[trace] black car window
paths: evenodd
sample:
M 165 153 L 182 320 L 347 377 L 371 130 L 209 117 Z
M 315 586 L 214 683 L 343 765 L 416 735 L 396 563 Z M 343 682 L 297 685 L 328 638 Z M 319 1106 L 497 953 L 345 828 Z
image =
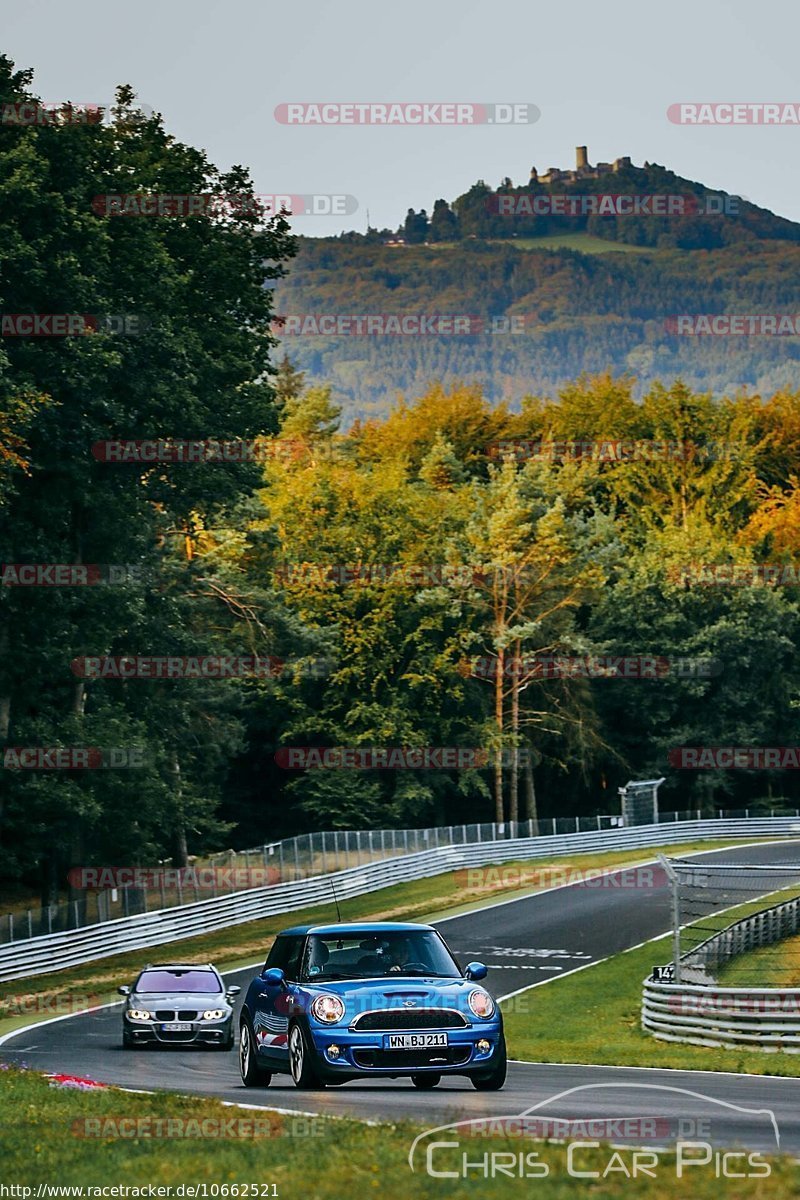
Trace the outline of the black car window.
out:
M 269 953 L 264 967 L 264 971 L 274 968 L 280 968 L 285 971 L 293 938 L 285 936 L 278 936 L 275 941 Z
M 304 936 L 290 938 L 292 939 L 286 939 L 291 942 L 287 963 L 284 969 L 286 978 L 293 981 L 297 980 L 299 976 L 300 963 L 305 940 Z
M 272 947 L 265 964 L 264 971 L 274 968 L 279 968 L 283 970 L 286 977 L 293 980 L 297 979 L 300 959 L 305 938 L 301 936 L 279 936 Z

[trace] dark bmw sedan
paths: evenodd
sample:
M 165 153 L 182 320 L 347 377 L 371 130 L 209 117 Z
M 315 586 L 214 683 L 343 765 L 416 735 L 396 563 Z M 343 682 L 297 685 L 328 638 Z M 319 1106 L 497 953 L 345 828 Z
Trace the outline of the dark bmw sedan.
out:
M 241 989 L 236 986 L 226 988 L 219 973 L 212 965 L 180 964 L 147 965 L 139 975 L 132 987 L 122 986 L 118 990 L 126 999 L 123 1015 L 123 1048 L 128 1049 L 149 1045 L 203 1045 L 229 1051 L 233 1046 L 233 1011 L 232 1002 Z

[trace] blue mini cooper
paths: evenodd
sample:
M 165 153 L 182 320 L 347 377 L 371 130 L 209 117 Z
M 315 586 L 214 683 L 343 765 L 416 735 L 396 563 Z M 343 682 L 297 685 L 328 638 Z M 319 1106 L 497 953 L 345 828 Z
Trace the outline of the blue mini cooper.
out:
M 262 970 L 247 989 L 240 1017 L 240 1069 L 245 1086 L 268 1086 L 274 1073 L 289 1073 L 298 1088 L 318 1088 L 370 1077 L 409 1078 L 418 1089 L 434 1088 L 444 1075 L 466 1075 L 477 1090 L 500 1090 L 506 1078 L 506 1053 L 502 1017 L 493 997 L 477 983 L 488 973 L 485 965 L 473 961 L 462 971 L 437 930 L 427 925 L 396 923 L 369 923 L 295 927 L 279 933 Z

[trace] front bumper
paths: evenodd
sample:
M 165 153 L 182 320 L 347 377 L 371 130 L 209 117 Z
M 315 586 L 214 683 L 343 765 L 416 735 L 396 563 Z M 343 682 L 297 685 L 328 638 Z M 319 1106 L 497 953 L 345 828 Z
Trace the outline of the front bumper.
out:
M 162 1028 L 162 1022 L 150 1022 L 132 1021 L 126 1016 L 123 1020 L 124 1039 L 132 1044 L 187 1045 L 217 1045 L 230 1042 L 232 1026 L 232 1015 L 217 1021 L 201 1021 L 189 1022 L 192 1027 L 190 1031 L 167 1031 Z
M 316 1023 L 309 1027 L 319 1066 L 326 1075 L 374 1075 L 401 1076 L 429 1072 L 459 1074 L 491 1070 L 502 1038 L 502 1023 L 493 1021 L 475 1023 L 460 1029 L 409 1030 L 408 1033 L 446 1033 L 448 1045 L 414 1049 L 393 1050 L 388 1048 L 388 1033 L 375 1031 L 360 1032 L 344 1026 L 322 1027 Z M 478 1043 L 488 1043 L 488 1049 L 480 1048 Z M 331 1047 L 337 1047 L 338 1054 L 331 1053 Z

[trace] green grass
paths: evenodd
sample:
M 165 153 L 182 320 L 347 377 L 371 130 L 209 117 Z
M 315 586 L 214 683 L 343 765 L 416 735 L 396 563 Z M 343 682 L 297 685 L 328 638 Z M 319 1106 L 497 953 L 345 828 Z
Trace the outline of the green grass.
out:
M 412 1195 L 431 1200 L 465 1200 L 487 1195 L 498 1200 L 534 1193 L 543 1200 L 572 1200 L 585 1181 L 569 1177 L 565 1146 L 519 1138 L 466 1138 L 461 1144 L 471 1163 L 494 1151 L 509 1154 L 537 1153 L 550 1172 L 546 1178 L 527 1179 L 499 1174 L 487 1180 L 475 1169 L 467 1179 L 435 1178 L 426 1172 L 424 1154 L 417 1158 L 413 1175 L 407 1162 L 411 1143 L 425 1126 L 409 1123 L 374 1125 L 346 1119 L 307 1118 L 226 1107 L 216 1101 L 162 1094 L 131 1094 L 114 1089 L 86 1092 L 49 1087 L 47 1081 L 34 1073 L 11 1069 L 3 1072 L 3 1121 L 0 1127 L 0 1152 L 4 1185 L 36 1187 L 39 1183 L 98 1187 L 121 1184 L 133 1187 L 192 1185 L 273 1185 L 280 1200 L 299 1195 L 309 1200 L 338 1200 L 351 1195 L 403 1200 Z M 655 1178 L 627 1179 L 618 1169 L 591 1184 L 595 1197 L 630 1196 L 647 1200 L 684 1200 L 689 1180 L 677 1178 L 674 1155 L 659 1155 Z M 736 1200 L 796 1197 L 796 1168 L 787 1158 L 771 1159 L 769 1178 L 736 1180 Z M 713 1164 L 689 1171 L 693 1200 L 711 1200 L 722 1192 L 733 1195 L 715 1176 Z M 581 1150 L 575 1161 L 576 1169 L 604 1171 L 614 1152 L 603 1146 L 596 1150 Z M 232 1121 L 258 1122 L 259 1136 L 231 1138 L 212 1135 Z M 461 1151 L 439 1151 L 433 1163 L 439 1170 L 461 1166 Z M 632 1165 L 632 1151 L 622 1151 L 613 1162 Z M 172 1129 L 170 1138 L 151 1136 L 154 1131 Z
M 130 981 L 146 962 L 176 957 L 189 962 L 213 961 L 221 970 L 233 970 L 264 959 L 277 932 L 288 925 L 336 920 L 333 903 L 237 925 L 199 937 L 101 959 L 84 966 L 0 984 L 0 1035 L 38 1020 L 117 1000 L 116 987 Z M 585 870 L 642 862 L 645 857 L 674 848 L 665 846 L 643 852 L 636 850 L 520 861 L 486 867 L 486 882 L 481 886 L 470 871 L 460 870 L 385 888 L 342 903 L 343 920 L 384 919 L 433 920 L 518 896 L 533 894 L 538 889 L 530 884 L 530 871 L 546 872 L 549 867 Z M 681 853 L 737 844 L 723 841 L 705 841 L 680 846 Z
M 631 245 L 599 238 L 583 232 L 576 232 L 531 238 L 490 239 L 490 244 L 501 245 L 510 245 L 523 250 L 550 250 L 567 249 L 589 254 L 623 253 L 634 254 L 655 254 L 660 252 L 653 247 Z
M 738 956 L 720 969 L 717 976 L 721 985 L 728 987 L 749 987 L 800 988 L 800 936 L 787 938 L 776 944 L 759 948 L 747 954 Z
M 800 1077 L 800 1055 L 697 1046 L 660 1041 L 641 1028 L 641 984 L 654 965 L 672 961 L 672 936 L 668 935 L 573 974 L 556 978 L 545 987 L 534 988 L 503 1003 L 508 1041 L 514 1057 L 532 1061 L 587 1063 L 734 1072 Z M 779 892 L 703 919 L 704 932 L 725 927 L 733 921 L 786 898 L 787 892 Z

